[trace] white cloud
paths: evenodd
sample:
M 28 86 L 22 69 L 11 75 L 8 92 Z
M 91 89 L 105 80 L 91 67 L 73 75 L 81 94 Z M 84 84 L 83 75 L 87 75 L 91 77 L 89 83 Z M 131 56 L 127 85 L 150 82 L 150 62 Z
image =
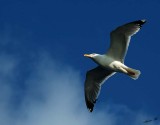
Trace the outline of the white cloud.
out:
M 33 63 L 35 64 L 33 68 L 32 72 L 28 78 L 26 78 L 25 82 L 26 90 L 25 95 L 21 96 L 23 97 L 22 102 L 17 110 L 12 111 L 9 105 L 11 96 L 14 92 L 12 86 L 9 84 L 1 84 L 0 99 L 0 124 L 3 125 L 64 125 L 107 125 L 105 124 L 112 125 L 123 125 L 127 124 L 134 125 L 141 124 L 145 118 L 149 116 L 141 112 L 135 112 L 123 105 L 113 104 L 108 104 L 104 110 L 98 109 L 92 113 L 89 113 L 87 110 L 84 102 L 83 83 L 79 72 L 71 67 L 56 61 L 47 54 L 46 54 L 41 54 L 40 58 L 37 58 L 37 62 Z M 2 63 L 6 68 L 0 70 L 0 72 L 6 74 L 6 78 L 10 78 L 10 73 L 14 75 L 13 71 L 14 72 L 17 66 L 15 60 L 11 61 L 6 59 L 6 63 Z M 9 82 L 13 82 L 10 79 Z M 1 55 L 0 60 L 2 60 Z
M 14 78 L 13 77 L 14 71 L 17 64 L 16 60 L 10 55 L 3 53 L 1 53 L 0 56 L 0 124 L 3 125 L 10 125 L 10 124 L 12 120 L 12 118 L 10 116 L 10 112 L 11 98 L 13 90 L 12 89 L 11 85 Z
M 102 122 L 108 120 L 108 122 L 112 122 L 106 116 L 105 120 L 101 119 L 105 116 L 103 115 L 105 114 L 97 113 L 97 118 L 92 120 L 92 116 L 87 110 L 85 106 L 83 94 L 83 83 L 80 79 L 80 77 L 79 73 L 70 67 L 64 66 L 64 65 L 54 61 L 52 59 L 45 55 L 40 62 L 35 68 L 35 70 L 27 82 L 29 89 L 28 87 L 28 92 L 27 96 L 24 101 L 22 109 L 22 111 L 25 111 L 25 116 L 27 116 L 27 121 L 24 123 L 27 125 L 36 125 L 34 124 L 43 125 L 54 125 L 52 124 L 59 125 L 65 124 L 68 125 L 86 125 L 93 124 L 97 123 L 97 120 L 103 124 L 105 123 L 106 125 L 106 122 Z

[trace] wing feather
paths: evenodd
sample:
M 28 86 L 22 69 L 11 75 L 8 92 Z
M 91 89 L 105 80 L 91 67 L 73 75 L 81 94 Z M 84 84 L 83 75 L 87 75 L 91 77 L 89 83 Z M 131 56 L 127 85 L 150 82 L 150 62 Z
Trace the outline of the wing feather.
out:
M 125 58 L 127 52 L 131 37 L 132 36 L 138 32 L 142 26 L 146 21 L 144 20 L 140 20 L 136 21 L 133 22 L 129 23 L 128 23 L 117 28 L 110 33 L 110 37 L 111 41 L 109 51 L 108 49 L 107 55 L 108 55 L 114 58 L 115 59 L 120 61 L 123 62 Z
M 85 88 L 85 97 L 86 105 L 90 112 L 94 111 L 93 110 L 94 104 L 96 101 L 100 92 L 101 86 L 105 80 L 109 78 L 110 76 L 114 74 L 114 72 L 103 68 L 99 66 L 95 68 L 91 70 L 90 70 L 86 73 Z

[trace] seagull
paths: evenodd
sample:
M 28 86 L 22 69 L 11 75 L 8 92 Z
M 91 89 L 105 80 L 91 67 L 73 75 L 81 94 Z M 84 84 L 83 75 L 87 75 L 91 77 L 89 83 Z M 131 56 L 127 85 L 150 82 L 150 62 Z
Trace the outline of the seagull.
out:
M 148 123 L 154 121 L 156 121 L 160 118 L 158 117 L 153 118 L 155 119 L 145 120 L 144 123 Z
M 127 75 L 133 79 L 135 80 L 138 79 L 139 75 L 140 75 L 140 71 L 129 67 L 124 64 L 124 60 L 127 52 L 131 37 L 132 36 L 138 32 L 142 26 L 146 21 L 147 20 L 140 20 L 132 22 L 131 22 L 118 27 L 110 33 L 110 46 L 107 52 L 106 53 L 101 55 L 101 54 L 94 53 L 90 54 L 84 54 L 84 56 L 89 58 L 93 60 L 94 62 L 98 64 L 99 65 L 95 68 L 88 71 L 87 70 L 85 83 L 84 87 L 85 95 L 85 99 L 86 105 L 89 111 L 92 112 L 97 99 L 100 93 L 101 86 L 106 80 L 117 72 L 126 74 Z

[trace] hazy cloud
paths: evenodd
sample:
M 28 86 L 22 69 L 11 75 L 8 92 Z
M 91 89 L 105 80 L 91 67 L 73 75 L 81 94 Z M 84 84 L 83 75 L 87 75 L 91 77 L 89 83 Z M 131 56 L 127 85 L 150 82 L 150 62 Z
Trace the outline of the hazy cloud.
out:
M 3 74 L 0 80 L 1 81 L 0 94 L 0 124 L 3 125 L 64 125 L 98 125 L 96 124 L 105 125 L 125 125 L 129 124 L 132 125 L 143 124 L 143 120 L 149 116 L 142 112 L 136 112 L 131 110 L 127 107 L 123 105 L 109 103 L 104 110 L 98 109 L 94 113 L 89 113 L 86 108 L 84 101 L 83 84 L 79 71 L 73 68 L 55 60 L 48 54 L 44 53 L 39 56 L 34 64 L 33 69 L 29 76 L 26 77 L 24 84 L 26 88 L 24 90 L 24 95 L 21 95 L 22 99 L 21 104 L 15 104 L 11 100 L 12 94 L 14 94 L 16 90 L 13 90 L 12 83 L 16 71 L 18 67 L 17 59 L 10 57 L 6 55 L 0 56 L 0 62 L 4 65 L 0 69 L 0 73 Z M 12 105 L 18 105 L 17 110 L 12 110 Z M 159 125 L 157 123 L 153 125 Z

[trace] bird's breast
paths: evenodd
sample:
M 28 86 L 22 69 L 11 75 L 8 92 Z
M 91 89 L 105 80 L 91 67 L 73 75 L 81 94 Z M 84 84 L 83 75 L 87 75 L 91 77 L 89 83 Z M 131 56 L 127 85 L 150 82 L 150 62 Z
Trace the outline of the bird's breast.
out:
M 105 68 L 110 69 L 114 69 L 115 60 L 113 58 L 106 56 L 102 56 L 102 57 L 96 60 L 94 60 L 97 64 Z
M 120 67 L 124 67 L 121 65 L 125 65 L 123 64 L 122 63 L 111 58 L 106 58 L 108 59 L 104 59 L 102 62 L 102 59 L 99 63 L 99 65 L 100 65 L 105 68 L 111 70 L 115 71 L 119 71 Z
M 117 61 L 114 61 L 110 63 L 109 66 L 111 69 L 116 70 L 120 68 L 120 66 L 121 68 L 123 64 L 121 62 Z

